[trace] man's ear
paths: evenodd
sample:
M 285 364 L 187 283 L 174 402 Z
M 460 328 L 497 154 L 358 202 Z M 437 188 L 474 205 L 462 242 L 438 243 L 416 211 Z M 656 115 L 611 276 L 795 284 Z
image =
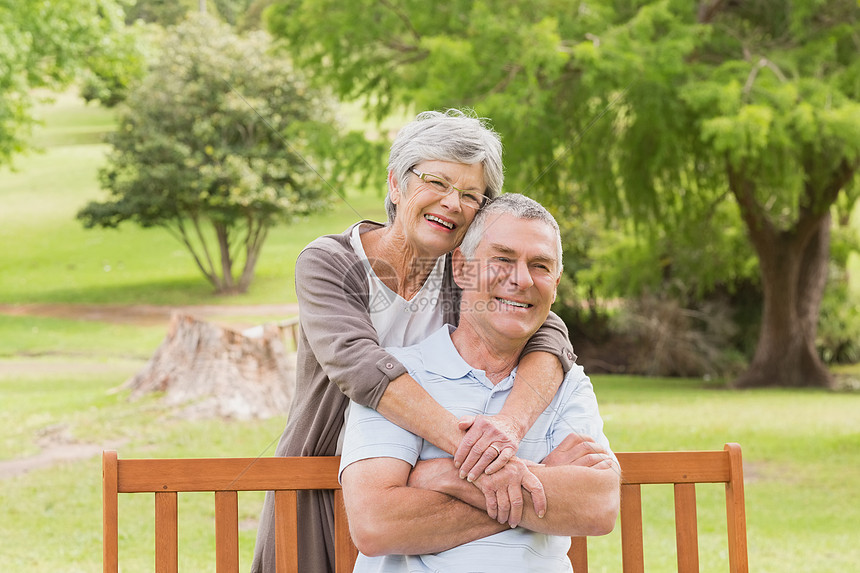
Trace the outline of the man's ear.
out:
M 399 185 L 392 171 L 388 171 L 388 192 L 390 200 L 394 204 L 398 204 L 400 200 L 401 196 Z
M 557 288 L 560 283 L 561 274 L 559 276 L 556 280 L 553 292 L 553 297 L 552 302 L 553 304 L 556 300 L 557 294 Z
M 452 253 L 452 275 L 455 282 L 462 290 L 466 290 L 470 284 L 468 280 L 467 261 L 459 246 Z

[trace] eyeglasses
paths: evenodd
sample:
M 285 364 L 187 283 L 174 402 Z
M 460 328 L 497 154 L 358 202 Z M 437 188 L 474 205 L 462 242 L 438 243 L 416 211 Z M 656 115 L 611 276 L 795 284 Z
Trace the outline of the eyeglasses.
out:
M 440 196 L 446 196 L 452 191 L 456 191 L 459 195 L 460 202 L 463 206 L 478 210 L 486 204 L 488 197 L 482 193 L 477 191 L 471 191 L 459 189 L 441 176 L 420 172 L 413 167 L 409 170 L 421 179 L 426 187 L 435 193 Z

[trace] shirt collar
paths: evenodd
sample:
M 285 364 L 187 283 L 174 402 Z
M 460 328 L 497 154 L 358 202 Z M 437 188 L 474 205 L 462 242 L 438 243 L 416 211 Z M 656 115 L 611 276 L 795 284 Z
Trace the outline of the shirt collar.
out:
M 456 327 L 446 324 L 420 343 L 420 351 L 425 371 L 450 379 L 457 379 L 465 377 L 473 368 L 463 359 L 455 347 L 451 339 L 451 334 Z
M 420 350 L 424 369 L 428 372 L 449 379 L 460 379 L 475 371 L 475 377 L 492 386 L 487 379 L 484 371 L 474 368 L 467 363 L 458 352 L 451 339 L 451 334 L 456 328 L 450 325 L 446 324 L 420 343 Z M 510 375 L 496 385 L 496 390 L 505 390 L 511 388 L 518 368 L 514 367 Z

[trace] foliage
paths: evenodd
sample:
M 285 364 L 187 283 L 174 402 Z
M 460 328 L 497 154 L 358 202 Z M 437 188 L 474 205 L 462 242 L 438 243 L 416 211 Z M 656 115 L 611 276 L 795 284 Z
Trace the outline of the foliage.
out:
M 113 107 L 124 101 L 133 85 L 140 81 L 146 73 L 147 65 L 147 58 L 151 56 L 151 44 L 153 34 L 141 26 L 125 27 L 123 33 L 102 39 L 102 47 L 108 53 L 112 54 L 112 58 L 106 58 L 94 61 L 82 75 L 80 83 L 80 93 L 86 102 L 98 102 L 107 107 Z
M 544 0 L 457 0 L 431 10 L 416 0 L 396 2 L 316 0 L 280 0 L 267 11 L 270 29 L 287 43 L 297 61 L 315 70 L 317 78 L 345 98 L 360 99 L 377 119 L 399 110 L 469 105 L 493 119 L 505 142 L 508 189 L 526 192 L 561 208 L 572 203 L 598 208 L 626 223 L 622 236 L 645 234 L 640 255 L 654 246 L 661 263 L 636 279 L 653 283 L 670 262 L 672 275 L 695 293 L 724 288 L 727 281 L 748 282 L 758 261 L 765 305 L 763 337 L 780 331 L 773 316 L 805 316 L 783 332 L 792 339 L 764 346 L 759 380 L 779 359 L 771 350 L 784 342 L 807 349 L 813 330 L 822 290 L 799 267 L 817 262 L 810 249 L 827 239 L 821 232 L 832 204 L 851 203 L 860 191 L 856 176 L 860 156 L 860 9 L 855 0 L 753 0 L 749 2 L 657 0 L 603 2 Z M 825 377 L 815 365 L 805 383 L 818 384 Z M 785 301 L 771 295 L 788 284 Z M 697 246 L 707 246 L 708 255 L 697 254 Z M 728 277 L 718 271 L 728 261 Z
M 195 5 L 194 0 L 136 0 L 128 2 L 125 12 L 126 23 L 130 25 L 138 21 L 160 24 L 164 27 L 178 25 Z
M 68 85 L 80 76 L 84 70 L 119 69 L 126 65 L 122 60 L 133 55 L 127 50 L 115 54 L 113 50 L 126 42 L 122 25 L 122 12 L 113 0 L 0 0 L 0 165 L 9 164 L 13 155 L 28 148 L 27 139 L 34 123 L 32 108 L 36 100 L 36 88 L 58 89 Z
M 221 15 L 227 23 L 234 26 L 240 21 L 252 2 L 252 0 L 211 0 L 214 5 L 217 13 Z
M 860 235 L 847 219 L 843 223 L 835 227 L 832 245 L 832 258 L 829 270 L 828 284 L 822 304 L 822 319 L 818 334 L 817 344 L 824 359 L 829 363 L 860 363 L 860 291 L 852 290 L 847 269 L 847 260 L 850 253 L 860 251 Z
M 89 203 L 78 215 L 86 227 L 115 227 L 128 220 L 145 227 L 161 226 L 171 232 L 188 250 L 207 279 L 221 293 L 245 292 L 250 284 L 263 245 L 273 224 L 324 208 L 330 191 L 325 176 L 329 164 L 322 159 L 333 147 L 336 135 L 327 101 L 319 91 L 310 89 L 291 66 L 268 55 L 269 41 L 263 32 L 240 38 L 209 17 L 199 15 L 176 28 L 166 39 L 162 55 L 145 82 L 131 94 L 116 133 L 109 138 L 114 147 L 101 177 L 103 186 L 113 194 L 109 201 Z
M 736 373 L 739 363 L 727 349 L 731 348 L 731 341 L 736 329 L 727 305 L 709 301 L 695 307 L 682 307 L 678 299 L 664 296 L 643 296 L 628 300 L 614 319 L 618 331 L 640 341 L 630 359 L 630 372 L 653 376 L 707 377 L 711 378 L 726 377 Z
M 263 16 L 265 10 L 276 0 L 252 0 L 239 22 L 237 27 L 241 30 L 259 29 L 264 27 Z
M 177 25 L 191 13 L 201 11 L 201 2 L 203 12 L 211 13 L 232 26 L 239 23 L 251 6 L 254 0 L 127 0 L 128 5 L 125 12 L 127 24 L 132 24 L 138 20 L 167 27 Z

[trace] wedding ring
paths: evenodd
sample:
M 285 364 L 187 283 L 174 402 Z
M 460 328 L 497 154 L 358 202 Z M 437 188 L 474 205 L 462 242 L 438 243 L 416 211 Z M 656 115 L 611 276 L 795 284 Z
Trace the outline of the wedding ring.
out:
M 497 457 L 501 454 L 501 450 L 494 444 L 490 444 L 489 446 L 497 451 Z

